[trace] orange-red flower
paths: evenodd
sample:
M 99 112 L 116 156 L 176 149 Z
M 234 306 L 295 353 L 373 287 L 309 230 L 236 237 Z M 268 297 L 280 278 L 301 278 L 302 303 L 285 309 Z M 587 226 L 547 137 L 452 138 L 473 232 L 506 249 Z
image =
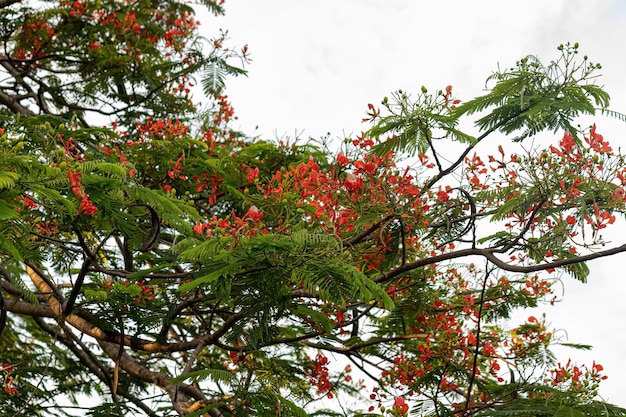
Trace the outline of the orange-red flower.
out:
M 408 403 L 407 405 L 403 397 L 397 397 L 394 402 L 393 406 L 393 410 L 397 413 L 402 416 L 407 415 L 409 408 Z

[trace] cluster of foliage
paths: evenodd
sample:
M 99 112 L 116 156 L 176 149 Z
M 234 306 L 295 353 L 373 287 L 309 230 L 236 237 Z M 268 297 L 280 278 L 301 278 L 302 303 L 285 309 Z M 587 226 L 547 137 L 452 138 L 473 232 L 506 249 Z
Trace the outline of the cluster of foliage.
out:
M 321 415 L 536 416 L 625 416 L 626 411 L 596 399 L 603 366 L 560 365 L 549 350 L 557 341 L 543 318 L 530 317 L 518 326 L 507 321 L 511 312 L 553 300 L 552 285 L 561 272 L 582 280 L 589 274 L 584 261 L 625 251 L 626 246 L 605 249 L 601 232 L 626 210 L 624 158 L 593 128 L 574 128 L 574 118 L 607 109 L 609 96 L 592 82 L 599 66 L 577 58 L 577 45 L 562 46 L 559 60 L 546 65 L 531 57 L 492 76 L 488 94 L 463 103 L 453 97 L 451 87 L 432 93 L 425 89 L 414 99 L 402 91 L 367 111 L 371 129 L 331 151 L 322 143 L 285 143 L 249 138 L 231 129 L 233 110 L 223 92 L 225 75 L 243 73 L 230 61 L 246 59 L 247 49 L 228 49 L 223 34 L 209 41 L 199 36 L 193 8 L 180 1 L 45 0 L 32 7 L 19 0 L 0 1 L 2 79 L 0 93 L 0 352 L 5 386 L 0 395 L 4 415 L 291 416 Z M 191 100 L 191 90 L 198 77 L 210 104 L 204 110 Z M 506 135 L 518 142 L 537 137 L 534 148 L 505 145 Z M 475 115 L 474 134 L 459 130 L 459 124 Z M 221 2 L 203 1 L 213 12 L 222 13 Z M 347 410 L 351 398 L 361 406 Z

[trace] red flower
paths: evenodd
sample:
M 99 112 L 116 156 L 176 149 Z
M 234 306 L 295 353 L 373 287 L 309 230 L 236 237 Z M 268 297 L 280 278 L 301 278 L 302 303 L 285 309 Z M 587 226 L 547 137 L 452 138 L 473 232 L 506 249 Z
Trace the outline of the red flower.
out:
M 78 209 L 78 213 L 86 215 L 91 215 L 95 214 L 98 210 L 96 206 L 94 206 L 92 201 L 88 199 L 88 194 L 83 194 L 82 197 L 83 197 L 80 204 Z
M 407 405 L 403 397 L 397 397 L 394 402 L 393 406 L 393 410 L 403 416 L 407 415 L 409 408 L 408 403 Z
M 601 153 L 605 152 L 607 153 L 612 151 L 612 149 L 607 142 L 603 141 L 603 135 L 596 133 L 596 125 L 594 124 L 591 129 L 589 138 L 585 137 L 585 141 L 592 147 L 594 151 Z
M 339 153 L 336 158 L 336 160 L 339 166 L 342 167 L 343 167 L 349 164 L 350 161 L 349 160 L 343 153 Z
M 198 220 L 195 225 L 193 227 L 193 231 L 195 234 L 202 235 L 206 229 L 209 229 L 209 225 L 206 223 L 200 223 Z
M 38 207 L 38 206 L 30 197 L 26 196 L 23 199 L 24 204 L 26 205 L 27 209 L 32 210 L 37 209 Z
M 441 190 L 437 192 L 437 196 L 438 200 L 442 202 L 446 202 L 449 200 L 449 196 L 445 191 Z
M 256 167 L 253 169 L 249 169 L 247 174 L 246 176 L 246 180 L 251 183 L 256 183 L 258 180 L 259 173 L 259 169 L 260 168 Z
M 244 215 L 243 219 L 250 219 L 257 222 L 261 220 L 263 216 L 263 213 L 254 205 L 249 208 L 248 212 Z
M 377 166 L 376 161 L 368 162 L 370 161 L 368 161 L 359 160 L 354 163 L 354 167 L 357 168 L 357 171 L 361 171 L 366 173 L 370 175 L 372 175 L 376 172 Z
M 18 396 L 19 394 L 18 389 L 13 386 L 14 378 L 8 375 L 15 369 L 16 365 L 7 364 L 3 363 L 0 369 L 5 372 L 3 387 L 6 393 L 11 396 Z
M 16 367 L 18 365 L 12 364 L 2 363 L 2 365 L 0 367 L 1 370 L 8 373 L 12 372 Z
M 572 136 L 569 132 L 565 132 L 563 139 L 561 140 L 559 145 L 563 151 L 564 152 L 568 153 L 572 151 L 576 146 L 576 142 L 574 141 Z
M 76 187 L 80 185 L 81 173 L 79 172 L 73 172 L 70 170 L 68 170 L 68 177 L 70 185 L 70 187 Z
M 177 159 L 176 163 L 170 161 L 170 165 L 174 165 L 173 169 L 167 171 L 169 177 L 173 179 L 179 174 L 182 173 L 182 164 L 184 157 L 184 153 L 182 156 Z M 185 179 L 183 175 L 178 175 L 180 179 Z
M 360 189 L 363 185 L 363 179 L 356 176 L 356 175 L 352 174 L 348 174 L 344 182 L 344 186 L 350 191 L 356 191 Z

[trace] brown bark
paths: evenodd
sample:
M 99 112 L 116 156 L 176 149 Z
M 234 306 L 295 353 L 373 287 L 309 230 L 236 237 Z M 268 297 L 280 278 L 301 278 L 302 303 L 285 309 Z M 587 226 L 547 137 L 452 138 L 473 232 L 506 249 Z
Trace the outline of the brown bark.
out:
M 75 314 L 70 314 L 64 317 L 65 321 L 80 332 L 91 336 L 100 341 L 118 344 L 123 344 L 137 350 L 141 350 L 149 352 L 167 352 L 184 351 L 193 349 L 200 345 L 209 345 L 213 344 L 222 336 L 239 320 L 243 317 L 243 313 L 235 313 L 226 319 L 222 327 L 211 334 L 207 334 L 196 338 L 190 341 L 168 344 L 163 344 L 158 342 L 127 335 L 123 336 L 112 332 L 107 332 L 94 325 L 86 319 Z M 55 317 L 63 317 L 63 309 L 62 304 L 58 299 L 54 297 L 54 289 L 50 287 L 42 277 L 29 266 L 25 265 L 26 271 L 34 285 L 40 293 L 44 295 L 47 304 Z
M 10 111 L 16 114 L 28 115 L 29 116 L 35 115 L 35 113 L 26 107 L 21 104 L 13 97 L 2 92 L 0 92 L 0 103 L 7 107 Z
M 17 300 L 5 299 L 5 306 L 8 311 L 16 314 L 32 316 L 33 317 L 55 317 L 54 312 L 47 305 L 41 304 L 34 304 L 27 302 Z
M 0 9 L 5 8 L 11 5 L 23 1 L 21 0 L 0 0 Z
M 131 376 L 156 385 L 166 391 L 169 395 L 175 408 L 179 411 L 187 413 L 195 409 L 201 409 L 210 403 L 202 392 L 194 386 L 180 383 L 176 384 L 172 384 L 169 376 L 163 373 L 151 371 L 140 364 L 131 357 L 128 353 L 124 352 L 119 356 L 119 345 L 114 343 L 107 342 L 99 340 L 99 344 L 108 356 L 115 360 L 119 360 L 120 367 Z M 195 400 L 194 404 L 184 399 L 182 395 L 178 395 L 178 391 Z
M 378 283 L 385 282 L 406 272 L 429 265 L 431 265 L 448 260 L 472 256 L 480 256 L 485 258 L 499 268 L 506 271 L 520 273 L 529 273 L 543 271 L 553 268 L 560 268 L 576 264 L 587 262 L 591 260 L 626 252 L 626 244 L 609 249 L 595 252 L 571 258 L 562 259 L 554 261 L 532 265 L 513 265 L 506 262 L 497 257 L 496 254 L 500 254 L 504 251 L 499 248 L 468 248 L 429 257 L 406 264 L 391 270 L 374 278 L 373 281 Z

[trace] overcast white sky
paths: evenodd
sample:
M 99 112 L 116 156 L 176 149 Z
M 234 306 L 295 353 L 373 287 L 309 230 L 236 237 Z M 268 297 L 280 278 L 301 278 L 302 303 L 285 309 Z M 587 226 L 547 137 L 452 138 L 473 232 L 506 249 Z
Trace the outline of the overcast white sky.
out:
M 547 61 L 557 57 L 556 46 L 566 42 L 580 42 L 582 52 L 603 66 L 601 83 L 612 96 L 612 108 L 626 113 L 626 0 L 528 0 L 524 1 L 476 0 L 423 1 L 417 0 L 226 0 L 226 17 L 203 22 L 207 35 L 218 27 L 228 29 L 233 44 L 248 44 L 253 60 L 247 77 L 228 81 L 226 90 L 238 114 L 241 127 L 246 133 L 267 138 L 287 136 L 318 137 L 329 132 L 333 138 L 356 134 L 367 128 L 360 121 L 369 102 L 378 104 L 383 97 L 398 89 L 417 92 L 422 84 L 432 90 L 451 84 L 458 98 L 467 100 L 481 93 L 485 80 L 498 66 L 509 67 L 524 55 L 533 54 Z M 608 377 L 600 393 L 609 401 L 626 407 L 626 299 L 625 254 L 612 259 L 592 262 L 590 282 L 584 285 L 566 278 L 564 302 L 546 310 L 554 328 L 566 330 L 571 342 L 593 344 L 592 353 L 560 352 L 565 362 L 568 356 L 590 364 L 593 359 L 605 366 Z M 598 131 L 617 149 L 626 137 L 626 125 L 609 119 L 597 118 Z M 626 236 L 622 229 L 616 237 Z

